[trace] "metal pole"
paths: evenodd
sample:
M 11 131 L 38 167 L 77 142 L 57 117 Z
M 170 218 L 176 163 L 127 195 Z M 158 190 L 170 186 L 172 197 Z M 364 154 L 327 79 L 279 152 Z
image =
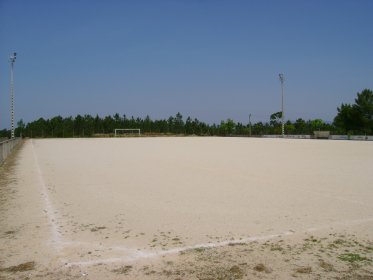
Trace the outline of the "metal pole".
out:
M 281 83 L 282 85 L 281 87 L 282 91 L 282 137 L 284 137 L 284 100 L 283 87 L 283 82 Z
M 279 77 L 281 84 L 282 103 L 281 105 L 282 117 L 281 115 L 282 127 L 282 136 L 284 139 L 284 75 L 281 73 L 280 72 Z
M 12 53 L 14 54 L 10 56 L 11 70 L 10 85 L 11 111 L 11 137 L 12 139 L 15 138 L 14 127 L 14 79 L 13 75 L 14 65 L 16 58 L 16 53 Z
M 13 140 L 14 136 L 14 87 L 13 70 L 14 64 L 15 63 L 11 62 L 11 79 L 10 83 L 11 105 L 11 137 Z

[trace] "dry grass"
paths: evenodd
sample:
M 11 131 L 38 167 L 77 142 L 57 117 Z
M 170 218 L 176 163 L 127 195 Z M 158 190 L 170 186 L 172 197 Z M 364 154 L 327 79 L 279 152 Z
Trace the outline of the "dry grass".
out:
M 132 270 L 132 266 L 130 265 L 125 265 L 127 266 L 123 266 L 117 269 L 111 270 L 114 272 L 118 274 L 122 274 L 126 275 L 127 274 Z
M 297 273 L 308 274 L 310 274 L 312 272 L 312 268 L 308 266 L 304 267 L 300 267 L 295 270 Z
M 257 264 L 254 268 L 255 271 L 259 272 L 263 272 L 268 273 L 272 272 L 272 270 L 264 265 L 265 264 L 259 263 L 261 264 Z
M 35 266 L 35 262 L 33 261 L 24 263 L 18 265 L 5 268 L 1 268 L 0 271 L 9 272 L 20 272 L 34 270 Z
M 325 271 L 329 272 L 334 270 L 334 266 L 332 264 L 328 263 L 323 260 L 320 260 L 319 265 L 320 267 L 324 269 L 324 271 Z

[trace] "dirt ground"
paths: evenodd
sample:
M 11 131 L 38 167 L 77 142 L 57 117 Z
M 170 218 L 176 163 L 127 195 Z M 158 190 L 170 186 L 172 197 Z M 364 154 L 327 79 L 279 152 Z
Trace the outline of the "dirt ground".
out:
M 0 279 L 272 279 L 373 279 L 373 144 L 368 142 L 348 141 L 265 139 L 202 137 L 171 137 L 167 138 L 67 139 L 27 140 L 0 168 Z

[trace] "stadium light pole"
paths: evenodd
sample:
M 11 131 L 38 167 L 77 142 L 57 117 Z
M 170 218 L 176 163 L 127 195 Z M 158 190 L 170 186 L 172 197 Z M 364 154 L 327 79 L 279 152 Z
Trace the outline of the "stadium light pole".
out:
M 284 79 L 284 74 L 280 73 L 279 76 L 279 77 L 281 84 L 281 94 L 282 100 L 281 105 L 282 103 L 281 107 L 282 111 L 281 117 L 282 125 L 282 136 L 284 139 L 284 83 L 285 77 Z
M 15 138 L 14 127 L 14 77 L 13 79 L 14 64 L 16 60 L 16 52 L 15 52 L 10 56 L 9 60 L 11 64 L 11 71 L 10 84 L 10 88 L 11 106 L 11 137 L 12 139 Z

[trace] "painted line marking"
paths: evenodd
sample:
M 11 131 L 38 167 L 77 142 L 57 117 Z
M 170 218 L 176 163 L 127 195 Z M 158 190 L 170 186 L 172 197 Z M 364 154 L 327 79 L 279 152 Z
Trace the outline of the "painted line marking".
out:
M 291 235 L 294 233 L 291 231 L 287 231 L 280 234 L 275 234 L 264 236 L 249 237 L 237 240 L 228 240 L 215 243 L 205 243 L 188 246 L 182 247 L 178 247 L 171 249 L 162 251 L 150 252 L 144 251 L 140 251 L 133 249 L 122 249 L 127 251 L 132 252 L 132 255 L 128 255 L 121 257 L 111 258 L 100 260 L 96 260 L 75 262 L 71 262 L 66 264 L 67 267 L 79 265 L 78 266 L 96 265 L 94 264 L 106 263 L 127 262 L 134 261 L 140 259 L 152 258 L 161 256 L 166 255 L 174 254 L 185 251 L 200 248 L 213 248 L 222 247 L 230 244 L 245 243 L 268 240 L 280 237 L 286 235 Z
M 58 230 L 58 225 L 56 224 L 56 220 L 55 211 L 49 196 L 45 182 L 43 178 L 43 174 L 42 172 L 39 164 L 37 155 L 35 151 L 34 145 L 34 141 L 32 139 L 31 143 L 34 160 L 36 168 L 36 172 L 41 188 L 41 194 L 44 199 L 44 204 L 45 208 L 44 210 L 46 214 L 48 221 L 49 224 L 51 228 L 52 240 L 51 238 L 52 243 L 57 251 L 59 251 L 60 250 L 63 243 L 61 241 L 61 235 Z
M 241 239 L 223 241 L 215 243 L 205 243 L 182 247 L 177 247 L 172 249 L 161 251 L 152 252 L 148 251 L 141 251 L 134 249 L 129 249 L 121 247 L 111 247 L 114 249 L 125 251 L 130 254 L 120 257 L 110 258 L 104 259 L 83 261 L 73 262 L 66 262 L 65 266 L 69 267 L 74 266 L 87 266 L 101 264 L 106 264 L 122 262 L 128 262 L 135 261 L 141 259 L 152 258 L 161 256 L 165 255 L 176 254 L 184 251 L 191 250 L 199 248 L 216 248 L 226 246 L 230 244 L 247 243 L 258 241 L 265 241 L 286 236 L 290 236 L 299 233 L 310 233 L 318 231 L 329 228 L 332 226 L 347 226 L 356 225 L 373 222 L 373 217 L 368 218 L 360 219 L 349 221 L 342 221 L 330 223 L 330 224 L 317 227 L 309 228 L 304 231 L 301 230 L 296 233 L 295 231 L 285 231 L 281 233 L 263 236 L 259 236 L 249 237 Z

